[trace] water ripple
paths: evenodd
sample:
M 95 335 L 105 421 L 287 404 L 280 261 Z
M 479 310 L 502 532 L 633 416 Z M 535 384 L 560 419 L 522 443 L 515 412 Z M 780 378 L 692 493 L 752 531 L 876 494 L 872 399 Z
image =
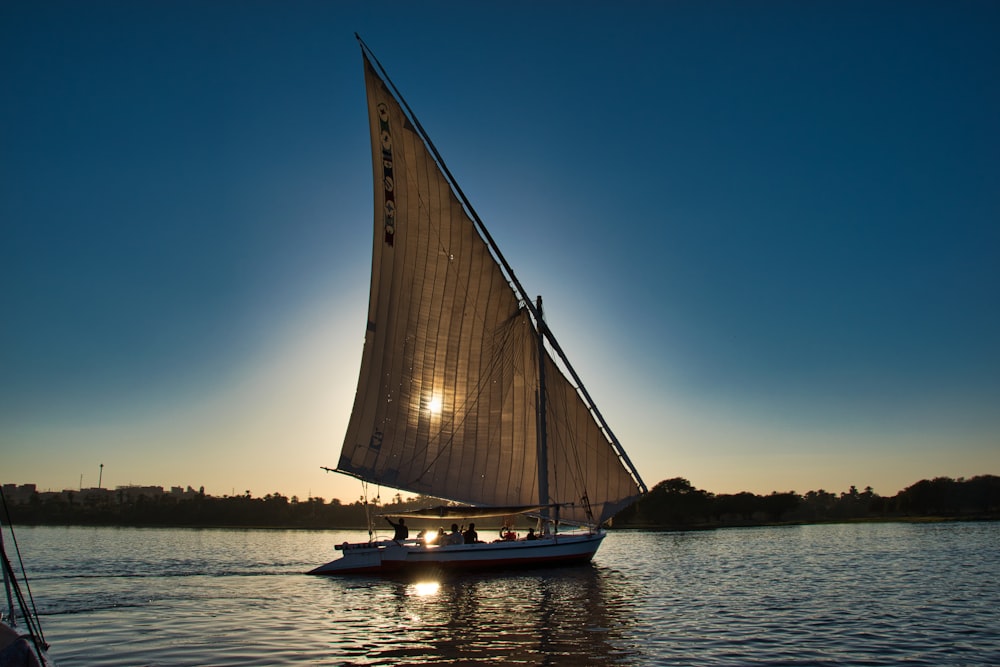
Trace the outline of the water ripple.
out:
M 699 533 L 616 532 L 610 535 L 592 565 L 577 568 L 428 579 L 320 578 L 301 573 L 332 557 L 331 545 L 359 536 L 325 532 L 29 528 L 18 531 L 46 632 L 59 666 L 212 665 L 444 665 L 500 662 L 523 665 L 1000 665 L 1000 639 L 996 611 L 1000 606 L 1000 523 L 923 525 L 885 524 L 723 530 Z

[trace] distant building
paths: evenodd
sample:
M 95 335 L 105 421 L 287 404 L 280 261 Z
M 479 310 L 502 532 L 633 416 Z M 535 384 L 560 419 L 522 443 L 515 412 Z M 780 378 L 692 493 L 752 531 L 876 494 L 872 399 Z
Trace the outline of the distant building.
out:
M 13 505 L 24 504 L 30 502 L 32 495 L 38 492 L 35 484 L 24 484 L 20 485 L 14 484 L 3 484 L 3 494 L 8 503 Z
M 141 497 L 148 499 L 157 499 L 165 495 L 164 490 L 162 486 L 146 486 L 126 485 L 126 486 L 117 486 L 114 492 L 120 503 L 130 503 L 135 502 Z
M 85 505 L 96 506 L 104 506 L 113 504 L 115 501 L 115 492 L 109 489 L 99 488 L 90 488 L 88 489 L 82 489 L 78 492 L 77 496 L 80 502 Z
M 114 490 L 106 488 L 66 489 L 59 492 L 48 491 L 38 492 L 36 484 L 9 484 L 2 484 L 3 493 L 7 503 L 13 505 L 28 504 L 33 498 L 42 502 L 58 500 L 72 504 L 98 506 L 136 503 L 140 497 L 150 500 L 160 499 L 166 497 L 176 501 L 196 498 L 203 494 L 203 490 L 197 490 L 190 486 L 172 486 L 167 493 L 162 486 L 149 486 L 129 485 L 117 486 Z
M 185 488 L 178 486 L 171 487 L 170 492 L 171 497 L 178 500 L 183 500 L 192 499 L 198 497 L 199 492 L 195 490 L 189 485 Z

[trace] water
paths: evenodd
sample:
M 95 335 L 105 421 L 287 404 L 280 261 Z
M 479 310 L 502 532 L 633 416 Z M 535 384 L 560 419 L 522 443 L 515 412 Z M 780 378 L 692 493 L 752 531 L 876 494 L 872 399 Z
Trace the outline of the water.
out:
M 945 524 L 869 524 L 740 529 L 693 533 L 615 532 L 609 535 L 591 566 L 490 575 L 457 575 L 440 581 L 312 577 L 301 573 L 333 557 L 332 545 L 364 534 L 298 531 L 18 527 L 17 534 L 53 658 L 60 667 L 158 665 L 331 665 L 472 664 L 494 660 L 519 665 L 999 665 L 1000 653 L 1000 523 L 953 523 Z

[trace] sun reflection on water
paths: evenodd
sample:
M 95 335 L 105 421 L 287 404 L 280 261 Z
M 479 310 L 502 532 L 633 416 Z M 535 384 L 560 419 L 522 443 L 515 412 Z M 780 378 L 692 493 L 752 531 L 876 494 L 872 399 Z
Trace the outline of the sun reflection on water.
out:
M 424 582 L 418 582 L 411 585 L 407 591 L 407 595 L 413 595 L 419 597 L 427 597 L 437 595 L 440 589 L 440 583 L 436 581 L 428 581 Z

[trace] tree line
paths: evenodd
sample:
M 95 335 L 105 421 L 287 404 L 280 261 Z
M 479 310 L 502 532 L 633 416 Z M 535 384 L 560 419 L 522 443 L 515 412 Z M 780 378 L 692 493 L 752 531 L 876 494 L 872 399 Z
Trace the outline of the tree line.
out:
M 878 496 L 870 486 L 860 492 L 854 487 L 839 494 L 820 490 L 799 494 L 792 492 L 718 494 L 695 488 L 687 479 L 677 477 L 659 482 L 649 493 L 614 517 L 614 528 L 689 529 L 779 523 L 802 523 L 851 520 L 898 520 L 927 517 L 995 519 L 1000 517 L 1000 476 L 984 475 L 968 479 L 940 477 L 919 481 L 891 497 Z M 8 507 L 11 520 L 17 524 L 149 526 L 326 528 L 366 528 L 368 516 L 397 513 L 442 504 L 438 499 L 421 496 L 405 499 L 398 492 L 387 504 L 361 499 L 351 503 L 314 497 L 304 501 L 275 492 L 256 499 L 249 494 L 213 498 L 202 491 L 191 498 L 176 498 L 169 495 L 150 497 L 140 495 L 125 502 L 97 501 L 63 496 L 43 499 L 36 493 L 28 502 Z
M 255 499 L 248 490 L 244 495 L 213 497 L 201 491 L 194 498 L 178 498 L 167 494 L 153 495 L 140 494 L 132 498 L 114 501 L 62 495 L 43 499 L 36 493 L 27 503 L 9 507 L 10 519 L 16 523 L 31 525 L 104 525 L 127 526 L 331 528 L 366 528 L 369 516 L 387 511 L 402 511 L 442 503 L 421 496 L 405 502 L 398 493 L 389 505 L 381 505 L 376 501 L 367 503 L 362 499 L 346 504 L 337 499 L 326 502 L 322 497 L 311 497 L 304 501 L 275 492 Z
M 930 517 L 995 519 L 1000 517 L 1000 476 L 983 475 L 968 479 L 941 477 L 917 482 L 891 497 L 879 496 L 870 486 L 859 492 L 855 486 L 840 494 L 819 490 L 800 494 L 789 492 L 761 495 L 745 492 L 734 494 L 716 494 L 696 488 L 685 478 L 674 478 L 662 481 L 638 502 L 618 514 L 613 522 L 620 527 L 692 528 L 765 524 L 770 523 L 807 523 L 828 521 L 925 518 Z

